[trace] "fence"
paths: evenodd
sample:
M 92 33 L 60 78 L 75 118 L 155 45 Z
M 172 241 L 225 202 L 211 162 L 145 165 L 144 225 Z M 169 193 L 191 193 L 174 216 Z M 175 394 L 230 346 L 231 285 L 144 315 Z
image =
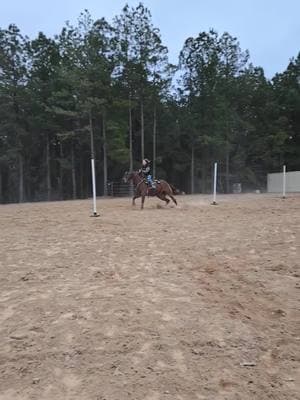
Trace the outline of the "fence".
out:
M 117 197 L 129 197 L 133 195 L 134 191 L 133 185 L 131 183 L 115 182 L 109 182 L 107 186 L 107 192 L 108 196 Z
M 247 179 L 245 182 L 246 191 L 243 187 L 243 183 L 239 182 L 235 182 L 242 176 L 232 174 L 226 175 L 219 173 L 219 167 L 218 163 L 214 163 L 214 170 L 211 178 L 213 198 L 212 204 L 217 204 L 216 198 L 218 193 L 224 193 L 223 189 L 222 178 L 227 180 L 226 184 L 230 183 L 230 190 L 226 191 L 228 193 L 234 193 L 236 194 L 250 192 L 259 193 L 267 191 L 269 193 L 282 193 L 282 197 L 285 198 L 287 193 L 293 193 L 300 192 L 300 171 L 286 172 L 286 165 L 283 165 L 283 173 L 263 173 L 263 170 L 257 170 L 255 174 L 252 170 L 250 175 L 251 179 Z M 233 182 L 232 184 L 232 178 L 234 179 Z
M 237 173 L 229 174 L 229 189 L 227 193 L 265 192 L 274 193 L 282 193 L 283 189 L 283 173 L 267 173 L 267 171 L 259 170 L 254 172 L 246 179 Z M 211 175 L 207 176 L 206 183 L 207 191 L 201 190 L 201 180 L 197 182 L 195 178 L 195 183 L 199 183 L 194 185 L 196 189 L 193 193 L 211 193 L 215 191 L 218 193 L 226 193 L 226 176 L 221 166 L 218 162 L 218 172 L 214 181 L 214 170 L 212 170 Z M 118 182 L 109 182 L 107 188 L 108 196 L 115 197 L 129 197 L 133 195 L 134 189 L 130 183 L 125 183 L 116 181 Z M 286 181 L 285 188 L 286 192 L 300 192 L 300 171 L 286 172 Z M 181 187 L 176 194 L 182 194 Z M 208 190 L 210 186 L 212 190 Z

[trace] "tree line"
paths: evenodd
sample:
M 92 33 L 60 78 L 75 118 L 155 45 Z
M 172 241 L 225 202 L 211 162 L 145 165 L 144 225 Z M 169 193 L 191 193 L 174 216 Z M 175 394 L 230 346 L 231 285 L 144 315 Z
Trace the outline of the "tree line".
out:
M 220 165 L 219 190 L 229 193 L 234 182 L 242 182 L 245 187 L 251 189 L 264 188 L 267 172 L 279 170 L 285 163 L 289 170 L 300 170 L 300 53 L 290 60 L 286 70 L 270 79 L 266 79 L 263 68 L 252 65 L 248 51 L 241 50 L 238 39 L 226 32 L 220 35 L 213 29 L 185 40 L 176 66 L 168 61 L 168 49 L 162 42 L 159 29 L 153 26 L 150 12 L 142 3 L 135 7 L 126 6 L 109 24 L 104 18 L 94 20 L 87 10 L 82 13 L 75 27 L 67 22 L 58 35 L 49 38 L 41 31 L 34 40 L 24 36 L 14 23 L 0 30 L 0 202 L 14 202 L 84 198 L 90 195 L 91 189 L 90 159 L 91 155 L 91 135 L 94 139 L 98 195 L 107 195 L 107 182 L 120 180 L 125 170 L 138 168 L 143 157 L 152 159 L 154 176 L 166 179 L 185 192 L 211 191 L 211 173 L 213 162 L 218 159 Z

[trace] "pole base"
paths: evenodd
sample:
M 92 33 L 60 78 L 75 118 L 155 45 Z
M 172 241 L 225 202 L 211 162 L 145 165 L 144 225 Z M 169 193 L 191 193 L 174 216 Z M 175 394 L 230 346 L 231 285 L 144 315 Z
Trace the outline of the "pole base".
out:
M 217 202 L 214 201 L 210 204 L 213 205 L 217 205 Z
M 91 215 L 89 216 L 92 217 L 98 217 L 101 215 L 96 212 L 95 212 Z

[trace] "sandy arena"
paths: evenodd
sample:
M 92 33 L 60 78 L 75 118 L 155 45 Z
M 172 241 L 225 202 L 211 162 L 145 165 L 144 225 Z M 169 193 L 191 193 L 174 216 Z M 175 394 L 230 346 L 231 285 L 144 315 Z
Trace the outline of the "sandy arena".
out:
M 0 206 L 0 400 L 239 400 L 300 400 L 300 320 L 299 316 L 300 274 L 300 195 L 292 195 L 284 200 L 276 195 L 253 195 L 220 196 L 218 206 L 210 206 L 211 196 L 177 196 L 178 208 L 165 207 L 158 199 L 146 199 L 144 211 L 131 207 L 131 199 L 98 199 L 100 218 L 90 218 L 91 200 Z

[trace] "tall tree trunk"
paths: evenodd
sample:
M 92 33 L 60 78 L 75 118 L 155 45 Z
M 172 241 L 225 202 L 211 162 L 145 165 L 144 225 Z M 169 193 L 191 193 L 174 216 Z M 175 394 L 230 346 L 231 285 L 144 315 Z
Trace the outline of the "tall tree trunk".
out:
M 204 156 L 201 165 L 201 190 L 203 194 L 206 193 L 207 179 L 206 172 L 207 174 L 206 165 L 206 160 Z
M 144 107 L 143 100 L 141 100 L 141 156 L 143 160 L 145 157 L 144 140 Z
M 195 172 L 195 168 L 194 151 L 194 144 L 192 144 L 191 155 L 191 194 L 194 194 L 194 184 Z
M 225 172 L 226 188 L 226 193 L 230 193 L 230 186 L 229 169 L 229 144 L 227 140 L 226 145 L 226 157 L 225 164 L 226 162 L 225 168 L 226 168 Z
M 63 200 L 63 168 L 62 164 L 63 158 L 63 147 L 61 142 L 60 140 L 59 147 L 59 155 L 60 159 L 59 174 L 59 187 L 60 199 Z
M 84 175 L 83 168 L 84 162 L 82 154 L 80 157 L 80 198 L 84 198 L 85 197 L 84 194 Z
M 74 140 L 72 137 L 71 148 L 71 155 L 72 173 L 72 198 L 75 199 L 76 199 L 77 195 L 76 190 L 76 170 L 75 159 L 74 144 Z
M 22 154 L 19 154 L 18 159 L 19 157 L 19 203 L 22 203 L 24 200 L 24 162 Z
M 103 147 L 103 192 L 104 196 L 107 196 L 107 179 L 108 175 L 107 166 L 107 151 L 106 132 L 106 119 L 105 110 L 103 111 L 102 120 L 102 127 Z
M 93 124 L 92 111 L 90 107 L 89 114 L 89 127 L 90 131 L 91 155 L 91 168 L 93 165 L 95 169 L 95 162 L 92 162 L 92 160 L 95 160 L 94 141 L 94 137 Z M 97 192 L 96 187 L 97 186 L 96 184 L 97 180 L 96 171 L 94 171 L 95 179 L 95 197 Z M 94 197 L 93 187 L 94 187 L 92 182 L 92 194 Z M 91 176 L 93 180 L 93 170 L 91 170 Z
M 50 156 L 50 147 L 49 134 L 47 134 L 46 137 L 46 181 L 47 197 L 47 201 L 50 201 L 51 199 L 51 175 Z
M 281 170 L 283 165 L 284 165 L 284 155 L 282 149 L 279 154 L 279 170 Z
M 129 92 L 129 152 L 130 162 L 129 171 L 133 171 L 133 139 L 132 120 L 132 108 L 131 95 Z M 131 180 L 130 182 L 130 195 L 133 196 L 134 190 L 133 182 Z
M 153 177 L 155 180 L 156 176 L 156 145 L 157 127 L 157 117 L 156 106 L 154 106 L 153 117 Z
M 133 141 L 132 122 L 132 109 L 131 96 L 129 93 L 129 151 L 130 163 L 129 170 L 132 171 L 133 171 Z
M 0 204 L 3 203 L 3 195 L 2 182 L 3 178 L 2 180 L 2 172 L 0 168 Z

